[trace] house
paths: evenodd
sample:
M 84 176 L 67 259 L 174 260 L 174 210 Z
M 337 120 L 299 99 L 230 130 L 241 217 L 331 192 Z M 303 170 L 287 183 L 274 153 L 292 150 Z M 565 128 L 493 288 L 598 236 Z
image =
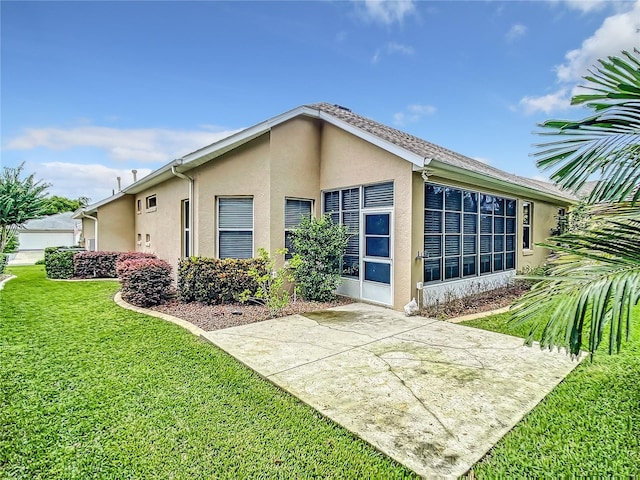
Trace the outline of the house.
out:
M 17 230 L 19 245 L 19 251 L 34 250 L 43 250 L 47 247 L 56 246 L 73 246 L 78 244 L 80 223 L 78 220 L 74 219 L 72 212 L 65 212 L 27 221 L 24 225 Z
M 558 211 L 575 201 L 573 196 L 548 184 L 513 175 L 361 116 L 341 106 L 322 103 L 297 107 L 196 151 L 162 167 L 110 197 L 78 211 L 74 217 L 82 220 L 86 245 L 101 250 L 138 251 L 153 252 L 175 266 L 180 258 L 192 255 L 222 258 L 254 256 L 260 246 L 272 252 L 288 243 L 288 234 L 303 213 L 330 213 L 334 220 L 346 224 L 353 235 L 342 262 L 343 282 L 339 292 L 355 298 L 399 308 L 421 293 L 425 302 L 505 284 L 519 269 L 544 263 L 548 252 L 534 244 L 545 239 L 556 225 Z

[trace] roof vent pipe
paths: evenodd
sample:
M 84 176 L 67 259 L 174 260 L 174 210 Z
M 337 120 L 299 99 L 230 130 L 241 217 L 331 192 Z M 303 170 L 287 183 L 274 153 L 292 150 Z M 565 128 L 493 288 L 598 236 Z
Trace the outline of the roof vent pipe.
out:
M 133 177 L 133 182 L 135 183 L 137 180 L 137 171 L 138 170 L 135 169 L 131 170 Z
M 119 175 L 117 178 L 118 190 L 118 192 L 121 192 L 121 178 Z

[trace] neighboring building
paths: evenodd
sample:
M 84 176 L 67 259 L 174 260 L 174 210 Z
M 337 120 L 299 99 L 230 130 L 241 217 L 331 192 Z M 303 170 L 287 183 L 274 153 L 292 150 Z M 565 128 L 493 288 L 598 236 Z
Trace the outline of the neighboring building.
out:
M 272 252 L 288 243 L 288 234 L 303 213 L 330 213 L 335 220 L 346 224 L 354 235 L 343 260 L 343 282 L 339 292 L 364 300 L 400 308 L 423 289 L 426 302 L 504 283 L 523 267 L 543 264 L 548 252 L 533 245 L 547 238 L 557 222 L 558 209 L 574 203 L 574 197 L 552 186 L 507 173 L 356 114 L 343 107 L 324 103 L 298 107 L 171 162 L 111 197 L 76 212 L 75 218 L 82 218 L 86 246 L 106 250 L 131 250 L 153 252 L 176 266 L 179 258 L 194 255 L 213 257 L 252 257 L 260 246 Z
M 66 212 L 27 221 L 23 226 L 17 230 L 19 243 L 19 251 L 34 250 L 43 250 L 47 247 L 54 246 L 73 246 L 78 244 L 80 233 L 81 222 L 73 218 L 73 212 Z

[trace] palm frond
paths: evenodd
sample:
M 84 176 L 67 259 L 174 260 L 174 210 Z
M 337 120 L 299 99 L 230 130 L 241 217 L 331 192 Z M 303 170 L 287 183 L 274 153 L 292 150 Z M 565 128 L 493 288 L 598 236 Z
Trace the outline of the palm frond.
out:
M 588 200 L 590 203 L 623 201 L 631 195 L 631 202 L 640 201 L 640 193 L 636 188 L 640 182 L 640 56 L 640 51 L 634 48 L 634 53 L 622 52 L 625 58 L 613 57 L 600 61 L 601 66 L 584 78 L 591 83 L 583 87 L 594 93 L 573 96 L 572 105 L 584 104 L 596 114 L 581 120 L 549 120 L 539 125 L 546 130 L 539 133 L 544 136 L 553 136 L 557 139 L 537 145 L 540 150 L 533 154 L 540 169 L 555 169 L 549 177 L 559 185 L 577 192 L 594 174 L 600 178 L 599 184 L 592 192 Z
M 556 253 L 551 263 L 550 275 L 535 285 L 532 290 L 518 301 L 513 308 L 515 322 L 533 321 L 543 310 L 550 313 L 540 322 L 533 323 L 528 340 L 532 341 L 535 334 L 541 332 L 541 346 L 549 348 L 556 346 L 567 346 L 572 354 L 578 354 L 585 345 L 593 353 L 602 341 L 605 326 L 609 325 L 608 341 L 610 353 L 620 350 L 622 340 L 628 338 L 631 326 L 630 311 L 640 298 L 640 220 L 637 208 L 631 216 L 621 216 L 600 219 L 593 228 L 579 234 L 571 233 L 552 238 L 542 244 Z

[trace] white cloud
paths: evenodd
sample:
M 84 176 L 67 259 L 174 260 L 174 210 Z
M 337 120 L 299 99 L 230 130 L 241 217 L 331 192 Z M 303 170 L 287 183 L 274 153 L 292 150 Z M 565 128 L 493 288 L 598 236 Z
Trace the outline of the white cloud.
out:
M 550 0 L 554 3 L 560 2 L 568 7 L 573 10 L 577 10 L 583 13 L 588 13 L 604 9 L 606 7 L 612 3 L 611 0 Z
M 566 88 L 562 88 L 556 92 L 538 97 L 530 96 L 526 96 L 520 100 L 519 105 L 524 109 L 525 113 L 530 114 L 540 111 L 550 115 L 552 112 L 564 110 L 570 107 L 570 97 Z
M 605 19 L 603 23 L 592 36 L 583 41 L 580 48 L 569 51 L 565 56 L 567 62 L 556 67 L 557 76 L 560 81 L 568 82 L 579 81 L 599 59 L 612 55 L 618 55 L 623 50 L 630 50 L 639 42 L 638 31 L 640 24 L 640 0 L 637 0 L 629 11 L 613 15 Z
M 405 110 L 394 114 L 393 117 L 394 125 L 402 126 L 408 123 L 413 123 L 419 121 L 422 117 L 435 114 L 437 110 L 434 106 L 430 105 L 412 104 L 407 106 Z
M 26 166 L 27 170 L 35 173 L 35 177 L 51 184 L 48 193 L 63 196 L 70 198 L 77 198 L 81 196 L 89 197 L 93 203 L 111 195 L 113 190 L 117 191 L 117 176 L 121 177 L 121 183 L 122 189 L 134 182 L 131 170 L 113 168 L 100 164 L 78 164 L 63 162 L 53 162 L 37 163 L 29 162 Z M 137 168 L 137 176 L 138 180 L 152 172 L 150 168 Z
M 508 41 L 513 41 L 525 35 L 527 31 L 527 27 L 525 25 L 521 24 L 514 24 L 507 33 L 506 37 Z
M 527 96 L 521 99 L 519 104 L 527 114 L 541 111 L 547 114 L 568 108 L 570 100 L 569 91 L 573 94 L 579 89 L 578 84 L 598 60 L 614 55 L 619 56 L 622 50 L 631 50 L 638 41 L 638 32 L 640 28 L 640 0 L 633 2 L 622 2 L 618 7 L 627 9 L 606 18 L 593 35 L 583 41 L 580 47 L 566 53 L 564 63 L 555 67 L 557 79 L 561 86 L 556 92 L 538 97 L 532 96 Z M 571 8 L 578 8 L 578 2 L 566 2 Z M 593 6 L 580 8 L 584 12 L 597 8 Z M 592 2 L 598 5 L 603 2 Z
M 163 129 L 120 129 L 116 128 L 86 125 L 69 128 L 34 128 L 26 129 L 24 134 L 12 139 L 4 146 L 2 150 L 31 150 L 37 148 L 44 148 L 60 151 L 68 150 L 77 147 L 92 147 L 105 151 L 112 159 L 120 161 L 155 162 L 167 162 L 230 135 L 236 131 L 223 131 L 210 126 L 202 126 L 202 130 L 190 131 Z
M 375 52 L 371 60 L 371 64 L 377 64 L 381 59 L 383 53 L 389 56 L 398 54 L 408 56 L 412 55 L 416 52 L 413 47 L 395 42 L 388 42 L 382 49 L 378 48 Z
M 397 22 L 401 24 L 405 17 L 416 13 L 415 4 L 413 0 L 364 0 L 364 2 L 356 1 L 359 10 L 365 19 L 387 25 L 391 25 Z
M 389 54 L 393 54 L 397 53 L 405 55 L 413 55 L 414 51 L 413 47 L 401 44 L 394 42 L 389 42 L 386 49 Z

